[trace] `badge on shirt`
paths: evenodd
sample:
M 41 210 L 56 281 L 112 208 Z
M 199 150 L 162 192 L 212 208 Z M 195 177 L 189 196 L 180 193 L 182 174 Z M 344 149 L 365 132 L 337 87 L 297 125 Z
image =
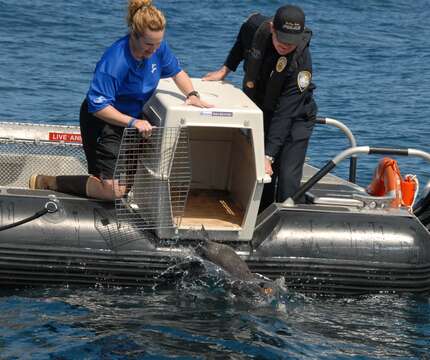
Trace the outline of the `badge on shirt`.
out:
M 276 71 L 280 73 L 281 72 L 284 70 L 287 65 L 288 62 L 286 57 L 284 56 L 283 56 L 279 58 L 276 64 Z
M 302 92 L 309 86 L 311 81 L 312 75 L 309 71 L 300 71 L 297 77 L 297 84 L 300 91 L 301 92 Z

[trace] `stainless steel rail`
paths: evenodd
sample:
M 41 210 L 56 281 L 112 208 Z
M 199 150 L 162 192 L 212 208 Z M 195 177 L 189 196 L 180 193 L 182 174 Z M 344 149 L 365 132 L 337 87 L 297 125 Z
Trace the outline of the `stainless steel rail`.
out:
M 337 120 L 331 118 L 321 117 L 316 117 L 316 124 L 321 124 L 328 125 L 336 127 L 342 131 L 347 137 L 350 143 L 350 147 L 352 148 L 357 146 L 357 142 L 351 130 L 343 123 Z M 350 182 L 355 183 L 356 181 L 357 157 L 354 154 L 350 159 L 349 180 Z
M 420 157 L 430 162 L 430 154 L 424 151 L 415 149 L 409 149 L 383 148 L 375 147 L 361 146 L 359 147 L 352 147 L 345 150 L 340 153 L 335 157 L 324 165 L 319 171 L 300 187 L 298 191 L 290 198 L 286 200 L 285 205 L 290 205 L 295 203 L 299 199 L 321 179 L 343 160 L 349 157 L 362 154 L 369 155 L 373 154 L 384 155 L 411 156 Z

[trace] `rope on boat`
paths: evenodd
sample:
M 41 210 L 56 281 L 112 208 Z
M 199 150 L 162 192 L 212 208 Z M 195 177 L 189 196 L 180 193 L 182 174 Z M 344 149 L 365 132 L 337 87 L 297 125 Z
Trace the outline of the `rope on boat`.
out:
M 16 222 L 6 225 L 0 227 L 0 231 L 2 231 L 10 229 L 29 222 L 34 220 L 48 213 L 54 213 L 58 210 L 58 206 L 56 202 L 52 201 L 48 201 L 41 210 L 38 211 L 34 214 L 26 218 Z

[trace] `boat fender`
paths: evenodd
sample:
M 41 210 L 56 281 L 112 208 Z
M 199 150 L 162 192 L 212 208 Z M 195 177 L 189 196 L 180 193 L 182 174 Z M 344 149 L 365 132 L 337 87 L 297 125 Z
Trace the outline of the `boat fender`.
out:
M 416 178 L 417 177 L 409 174 L 403 180 L 396 160 L 386 157 L 379 161 L 377 168 L 375 170 L 372 181 L 367 188 L 367 192 L 371 195 L 376 196 L 390 196 L 394 199 L 390 202 L 390 207 L 397 208 L 397 207 L 406 206 L 410 208 L 413 204 L 417 191 L 418 183 Z

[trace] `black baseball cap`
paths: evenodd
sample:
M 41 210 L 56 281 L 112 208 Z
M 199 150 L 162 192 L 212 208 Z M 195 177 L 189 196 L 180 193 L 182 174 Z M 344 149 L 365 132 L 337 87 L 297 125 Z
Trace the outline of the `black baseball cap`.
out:
M 281 7 L 277 10 L 273 20 L 273 24 L 275 29 L 278 40 L 283 43 L 292 44 L 298 45 L 300 43 L 305 26 L 305 15 L 302 9 L 297 6 L 291 5 L 286 5 Z

